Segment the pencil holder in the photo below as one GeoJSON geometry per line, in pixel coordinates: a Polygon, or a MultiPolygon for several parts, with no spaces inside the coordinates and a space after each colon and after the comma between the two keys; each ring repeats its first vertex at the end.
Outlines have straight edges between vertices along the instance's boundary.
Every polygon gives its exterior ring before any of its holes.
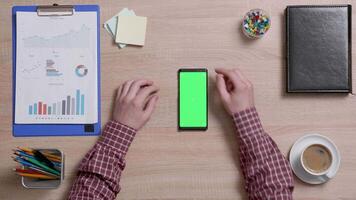
{"type": "MultiPolygon", "coordinates": [[[[46,152],[51,152],[52,155],[55,155],[59,157],[61,162],[60,163],[60,177],[59,179],[51,180],[38,179],[34,178],[24,177],[24,175],[21,179],[23,180],[21,180],[23,187],[30,189],[54,189],[59,187],[64,179],[65,165],[65,158],[63,152],[57,149],[34,149],[45,153],[46,152]]],[[[27,168],[23,166],[23,170],[27,168]]]]}

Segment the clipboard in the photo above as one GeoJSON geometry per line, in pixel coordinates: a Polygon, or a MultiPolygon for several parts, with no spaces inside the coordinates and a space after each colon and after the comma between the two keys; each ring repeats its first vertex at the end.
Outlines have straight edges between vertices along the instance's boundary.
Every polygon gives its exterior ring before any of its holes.
{"type": "Polygon", "coordinates": [[[51,6],[14,6],[12,9],[12,40],[13,50],[12,54],[13,64],[13,97],[13,127],[12,131],[14,137],[46,136],[82,136],[99,135],[101,130],[101,117],[100,94],[100,9],[98,5],[62,5],[54,4],[51,6]],[[74,12],[96,12],[97,16],[97,64],[98,96],[98,118],[97,116],[98,122],[94,124],[15,124],[15,103],[16,75],[16,44],[17,40],[16,25],[16,14],[18,11],[27,12],[37,12],[37,15],[42,17],[51,16],[69,16],[74,14],[74,12]]]}

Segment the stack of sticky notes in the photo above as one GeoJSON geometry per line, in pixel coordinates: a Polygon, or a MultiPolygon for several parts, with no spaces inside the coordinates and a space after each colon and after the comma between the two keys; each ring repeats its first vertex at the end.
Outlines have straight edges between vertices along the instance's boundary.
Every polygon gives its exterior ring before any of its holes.
{"type": "Polygon", "coordinates": [[[120,48],[124,48],[127,44],[128,45],[144,46],[145,40],[146,31],[147,19],[146,17],[137,16],[133,10],[129,10],[128,8],[124,8],[116,15],[104,23],[104,27],[109,33],[120,48]]]}
{"type": "Polygon", "coordinates": [[[62,160],[61,156],[54,151],[50,150],[40,150],[25,148],[18,147],[18,149],[14,150],[15,157],[12,158],[23,166],[14,168],[15,173],[23,177],[38,179],[48,179],[52,180],[55,179],[60,179],[61,176],[62,160]]]}

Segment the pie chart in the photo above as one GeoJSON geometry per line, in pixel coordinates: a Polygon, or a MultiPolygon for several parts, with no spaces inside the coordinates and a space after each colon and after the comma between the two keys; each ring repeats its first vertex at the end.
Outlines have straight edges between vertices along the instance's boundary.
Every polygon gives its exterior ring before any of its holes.
{"type": "Polygon", "coordinates": [[[88,69],[83,65],[78,65],[75,70],[75,74],[79,77],[83,77],[87,75],[88,71],[88,69]]]}

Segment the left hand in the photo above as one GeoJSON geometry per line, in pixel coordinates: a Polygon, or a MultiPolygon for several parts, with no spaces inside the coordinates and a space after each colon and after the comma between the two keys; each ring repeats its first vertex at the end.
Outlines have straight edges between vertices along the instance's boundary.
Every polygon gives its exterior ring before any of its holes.
{"type": "Polygon", "coordinates": [[[142,128],[146,124],[153,112],[158,99],[157,93],[159,89],[157,86],[154,86],[152,81],[140,79],[141,80],[131,80],[127,81],[119,87],[115,103],[113,115],[114,120],[138,130],[142,128]]]}

